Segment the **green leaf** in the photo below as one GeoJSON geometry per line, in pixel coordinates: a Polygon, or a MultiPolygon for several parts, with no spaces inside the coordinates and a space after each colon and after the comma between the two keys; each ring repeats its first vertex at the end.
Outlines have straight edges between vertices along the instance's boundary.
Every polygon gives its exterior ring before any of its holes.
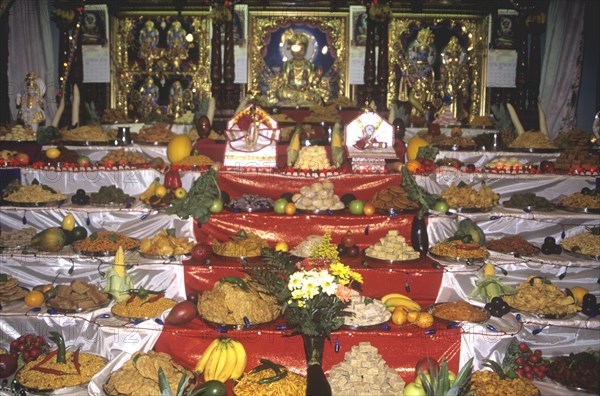
{"type": "Polygon", "coordinates": [[[159,388],[161,392],[160,396],[173,396],[173,394],[170,387],[169,381],[168,381],[164,372],[160,366],[158,370],[159,388]]]}
{"type": "Polygon", "coordinates": [[[90,237],[91,240],[94,241],[98,239],[98,234],[95,232],[91,234],[90,237]]]}
{"type": "Polygon", "coordinates": [[[111,232],[109,235],[109,240],[113,241],[111,242],[115,242],[117,241],[119,237],[117,233],[111,232]]]}
{"type": "Polygon", "coordinates": [[[166,230],[166,234],[171,237],[176,237],[176,229],[174,228],[170,228],[166,230]]]}

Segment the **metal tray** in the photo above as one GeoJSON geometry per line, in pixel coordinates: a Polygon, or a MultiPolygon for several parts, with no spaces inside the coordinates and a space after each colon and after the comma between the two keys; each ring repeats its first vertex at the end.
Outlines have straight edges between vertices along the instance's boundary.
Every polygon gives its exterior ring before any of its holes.
{"type": "Polygon", "coordinates": [[[440,150],[443,151],[476,151],[476,144],[472,144],[474,145],[465,146],[453,145],[433,145],[436,147],[440,150]]]}
{"type": "Polygon", "coordinates": [[[441,306],[447,303],[435,303],[430,305],[426,307],[426,312],[430,313],[435,319],[447,322],[462,323],[483,323],[487,321],[491,318],[491,313],[485,309],[469,304],[474,308],[484,313],[486,317],[485,319],[478,321],[470,321],[452,320],[439,317],[435,315],[434,310],[437,306],[441,306]]]}
{"type": "Polygon", "coordinates": [[[4,199],[2,201],[3,204],[18,207],[44,207],[59,206],[63,205],[66,201],[66,197],[65,199],[52,201],[38,202],[15,202],[4,199]]]}
{"type": "Polygon", "coordinates": [[[298,213],[306,214],[325,215],[333,215],[340,214],[346,209],[337,209],[313,210],[295,208],[298,213]]]}
{"type": "Polygon", "coordinates": [[[501,151],[511,152],[515,152],[520,153],[518,152],[527,153],[560,153],[562,150],[558,148],[514,148],[508,147],[504,149],[501,151]]]}
{"type": "Polygon", "coordinates": [[[54,307],[47,303],[53,300],[51,299],[45,302],[47,308],[56,310],[58,314],[59,313],[64,314],[85,313],[95,311],[95,310],[107,307],[113,300],[113,296],[108,293],[103,293],[108,295],[108,299],[107,302],[91,307],[87,308],[67,309],[63,309],[54,307]]]}
{"type": "Polygon", "coordinates": [[[600,255],[590,255],[572,251],[567,249],[563,248],[563,252],[567,255],[577,258],[580,258],[586,260],[591,260],[600,261],[600,255]]]}
{"type": "Polygon", "coordinates": [[[366,254],[366,250],[362,250],[362,257],[367,260],[371,260],[378,263],[389,264],[404,264],[413,263],[418,261],[422,258],[421,257],[415,258],[417,259],[403,260],[387,260],[369,256],[366,254]]]}
{"type": "Polygon", "coordinates": [[[224,208],[228,211],[234,213],[261,213],[272,212],[274,211],[272,207],[256,208],[244,208],[246,209],[239,208],[235,208],[228,205],[224,208]]]}
{"type": "Polygon", "coordinates": [[[582,213],[599,214],[600,214],[600,208],[581,208],[566,206],[560,205],[556,205],[556,208],[572,212],[582,213]]]}
{"type": "Polygon", "coordinates": [[[505,208],[510,209],[522,210],[526,212],[531,212],[535,211],[540,212],[550,212],[555,210],[557,206],[553,205],[550,207],[539,207],[533,206],[517,207],[507,206],[506,203],[508,201],[504,201],[501,205],[505,208]]]}
{"type": "MultiPolygon", "coordinates": [[[[91,257],[108,257],[113,256],[116,254],[117,250],[111,251],[91,251],[81,250],[72,245],[72,248],[75,253],[81,255],[91,257]]],[[[132,239],[136,241],[137,241],[137,245],[134,247],[128,249],[124,249],[124,251],[134,251],[138,249],[140,242],[140,240],[136,238],[130,238],[132,239]]]]}
{"type": "Polygon", "coordinates": [[[533,246],[538,250],[534,253],[521,253],[513,251],[511,252],[503,252],[492,249],[486,246],[487,247],[485,247],[488,251],[493,252],[500,254],[511,255],[515,257],[515,258],[522,257],[532,257],[536,256],[540,254],[541,250],[540,248],[533,246]]]}
{"type": "Polygon", "coordinates": [[[157,141],[153,142],[137,141],[134,139],[132,143],[133,143],[140,146],[167,146],[169,142],[167,141],[168,142],[157,141]]]}
{"type": "Polygon", "coordinates": [[[343,324],[340,328],[346,330],[359,331],[372,331],[381,330],[383,325],[384,325],[390,321],[386,319],[386,321],[374,324],[368,325],[349,325],[343,324]]]}
{"type": "Polygon", "coordinates": [[[115,139],[108,139],[110,140],[102,141],[90,141],[86,140],[80,141],[62,141],[63,146],[108,146],[113,147],[118,145],[116,144],[115,143],[115,139]]]}
{"type": "Polygon", "coordinates": [[[493,208],[494,207],[474,208],[458,207],[460,208],[450,208],[449,210],[450,212],[454,211],[457,213],[485,213],[490,212],[493,208]]]}
{"type": "Polygon", "coordinates": [[[489,256],[489,252],[485,257],[479,258],[465,258],[453,257],[441,256],[428,251],[428,255],[433,258],[439,260],[443,260],[460,263],[465,263],[469,262],[476,263],[481,263],[485,261],[489,256]]]}
{"type": "MultiPolygon", "coordinates": [[[[116,314],[114,310],[117,305],[118,304],[114,304],[111,309],[111,313],[114,317],[127,321],[139,321],[148,320],[161,315],[164,311],[158,313],[154,316],[134,317],[130,317],[117,314],[116,314]]],[[[174,300],[166,297],[163,297],[176,303],[178,302],[174,300]]],[[[166,310],[172,308],[167,308],[166,310]]]]}
{"type": "Polygon", "coordinates": [[[141,257],[153,260],[159,260],[163,261],[167,260],[170,261],[174,261],[179,260],[179,258],[187,257],[191,257],[191,252],[186,254],[161,255],[156,254],[152,254],[141,252],[138,247],[137,253],[141,256],[141,257]]]}
{"type": "Polygon", "coordinates": [[[391,216],[401,214],[414,214],[418,212],[420,210],[417,208],[412,209],[406,208],[390,208],[388,209],[376,209],[376,213],[391,216]]]}
{"type": "Polygon", "coordinates": [[[245,324],[221,324],[214,322],[208,320],[199,316],[203,322],[205,322],[209,327],[217,329],[223,329],[239,331],[240,330],[249,330],[274,323],[278,318],[271,321],[260,323],[250,323],[250,326],[246,326],[245,324]]]}

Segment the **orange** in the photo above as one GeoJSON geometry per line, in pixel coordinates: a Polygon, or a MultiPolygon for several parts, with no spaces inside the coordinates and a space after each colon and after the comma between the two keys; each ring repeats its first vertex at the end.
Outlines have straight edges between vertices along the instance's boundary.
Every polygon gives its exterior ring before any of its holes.
{"type": "Polygon", "coordinates": [[[24,299],[25,304],[30,307],[39,307],[43,304],[44,300],[44,295],[41,291],[34,290],[28,293],[27,293],[24,299]]]}
{"type": "Polygon", "coordinates": [[[363,207],[363,211],[364,215],[370,216],[374,214],[376,210],[375,206],[374,205],[370,203],[366,203],[363,207]]]}
{"type": "Polygon", "coordinates": [[[407,313],[405,309],[403,307],[399,306],[394,309],[391,319],[393,324],[397,325],[401,325],[405,323],[407,319],[407,313]]]}
{"type": "Polygon", "coordinates": [[[286,204],[284,210],[285,214],[286,214],[290,216],[294,215],[296,211],[296,207],[295,204],[290,202],[291,203],[286,204]]]}
{"type": "Polygon", "coordinates": [[[419,161],[415,160],[411,160],[406,163],[406,165],[405,165],[407,168],[411,173],[415,173],[421,168],[421,164],[419,161]]]}
{"type": "Polygon", "coordinates": [[[428,328],[432,326],[434,322],[434,319],[432,315],[426,312],[420,312],[417,317],[415,323],[418,327],[423,328],[428,328]]]}
{"type": "Polygon", "coordinates": [[[409,323],[413,323],[416,321],[419,314],[419,311],[410,311],[407,316],[407,319],[409,323]]]}
{"type": "Polygon", "coordinates": [[[577,286],[570,289],[577,304],[577,305],[581,306],[583,303],[583,299],[584,295],[588,293],[588,290],[583,287],[577,286]]]}

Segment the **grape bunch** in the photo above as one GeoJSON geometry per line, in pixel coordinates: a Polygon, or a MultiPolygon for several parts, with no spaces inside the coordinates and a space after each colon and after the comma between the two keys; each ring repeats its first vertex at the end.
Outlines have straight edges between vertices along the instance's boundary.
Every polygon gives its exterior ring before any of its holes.
{"type": "Polygon", "coordinates": [[[521,355],[514,359],[517,367],[514,371],[516,374],[529,380],[539,379],[543,379],[546,375],[550,365],[550,361],[542,359],[542,350],[537,349],[533,352],[525,342],[520,342],[518,346],[521,355]]]}
{"type": "Polygon", "coordinates": [[[562,252],[562,248],[560,245],[556,244],[556,241],[554,237],[549,236],[544,239],[544,243],[541,247],[541,251],[542,253],[547,255],[552,254],[561,254],[562,252]]]}
{"type": "Polygon", "coordinates": [[[506,314],[510,311],[510,306],[500,297],[494,297],[490,302],[486,304],[484,308],[489,311],[492,316],[497,317],[501,317],[506,314]]]}
{"type": "Polygon", "coordinates": [[[19,354],[25,363],[27,363],[36,359],[41,355],[47,354],[49,352],[50,348],[44,337],[31,334],[21,336],[10,343],[10,354],[19,354]]]}

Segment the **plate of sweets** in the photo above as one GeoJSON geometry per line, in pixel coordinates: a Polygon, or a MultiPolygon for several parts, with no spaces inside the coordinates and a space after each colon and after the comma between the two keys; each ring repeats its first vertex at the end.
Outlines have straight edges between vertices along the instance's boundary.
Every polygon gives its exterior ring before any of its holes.
{"type": "Polygon", "coordinates": [[[596,189],[584,188],[581,191],[570,195],[555,202],[555,203],[559,209],[563,209],[569,211],[583,213],[589,213],[600,214],[600,196],[596,189]]]}
{"type": "Polygon", "coordinates": [[[366,257],[392,264],[416,260],[420,258],[420,253],[416,251],[410,246],[406,242],[405,238],[401,236],[397,230],[391,230],[374,245],[365,249],[364,254],[366,257]]]}
{"type": "Polygon", "coordinates": [[[461,262],[483,262],[489,255],[488,249],[476,243],[468,242],[470,243],[465,243],[460,240],[452,240],[443,242],[432,247],[429,251],[430,256],[437,259],[461,262]]]}
{"type": "Polygon", "coordinates": [[[173,307],[178,303],[175,300],[165,297],[165,290],[158,291],[148,290],[141,287],[137,289],[132,289],[128,291],[130,296],[125,300],[119,302],[113,306],[111,310],[112,314],[119,318],[127,320],[145,320],[159,316],[165,311],[173,307]]]}
{"type": "Polygon", "coordinates": [[[36,180],[34,180],[31,185],[21,185],[15,186],[14,190],[4,196],[3,201],[7,204],[14,206],[25,207],[61,206],[65,202],[66,196],[48,186],[41,184],[36,180]]]}
{"type": "Polygon", "coordinates": [[[455,209],[460,212],[468,213],[489,212],[493,206],[498,204],[500,196],[484,183],[482,183],[480,189],[476,190],[462,182],[449,186],[441,195],[444,200],[448,203],[449,207],[455,209]]]}
{"type": "Polygon", "coordinates": [[[491,315],[489,311],[483,308],[472,305],[465,301],[459,301],[455,302],[446,302],[433,304],[426,308],[428,313],[429,313],[437,319],[452,322],[462,322],[481,323],[490,319],[491,315]]]}
{"type": "Polygon", "coordinates": [[[212,241],[212,248],[214,253],[219,256],[234,258],[249,258],[260,257],[262,254],[262,250],[269,247],[267,242],[254,233],[240,230],[228,240],[223,242],[217,240],[213,238],[212,241]]]}
{"type": "Polygon", "coordinates": [[[120,245],[124,251],[133,250],[137,249],[140,243],[141,242],[137,239],[129,237],[119,232],[115,232],[106,230],[103,230],[93,233],[84,239],[73,243],[72,245],[74,252],[85,256],[98,257],[114,256],[120,245]]]}
{"type": "Polygon", "coordinates": [[[518,235],[512,236],[505,236],[499,239],[487,241],[485,245],[488,250],[500,253],[518,256],[533,256],[539,254],[540,248],[533,245],[518,235]]]}

